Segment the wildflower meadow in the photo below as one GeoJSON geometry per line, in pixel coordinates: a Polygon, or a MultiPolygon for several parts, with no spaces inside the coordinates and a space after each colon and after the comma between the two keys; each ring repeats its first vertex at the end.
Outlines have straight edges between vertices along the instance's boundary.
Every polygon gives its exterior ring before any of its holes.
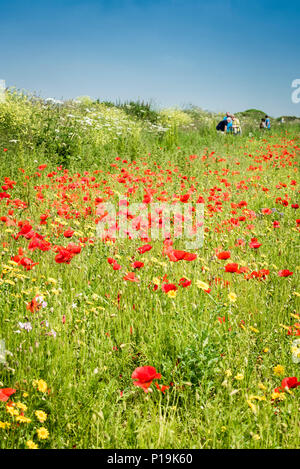
{"type": "Polygon", "coordinates": [[[299,216],[299,121],[273,121],[271,130],[260,130],[258,126],[262,113],[254,109],[239,115],[243,131],[241,135],[220,135],[214,130],[220,116],[196,108],[155,110],[144,102],[115,103],[94,101],[87,97],[65,102],[51,101],[9,90],[0,106],[0,257],[0,445],[1,449],[160,448],[297,448],[300,443],[299,411],[300,407],[299,216]]]}

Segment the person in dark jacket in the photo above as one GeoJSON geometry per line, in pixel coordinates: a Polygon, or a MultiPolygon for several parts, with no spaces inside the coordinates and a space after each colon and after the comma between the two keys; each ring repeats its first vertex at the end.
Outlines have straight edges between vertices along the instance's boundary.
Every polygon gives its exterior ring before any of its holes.
{"type": "Polygon", "coordinates": [[[216,127],[216,130],[226,133],[229,133],[232,129],[232,120],[230,117],[226,117],[228,118],[221,120],[216,127]]]}

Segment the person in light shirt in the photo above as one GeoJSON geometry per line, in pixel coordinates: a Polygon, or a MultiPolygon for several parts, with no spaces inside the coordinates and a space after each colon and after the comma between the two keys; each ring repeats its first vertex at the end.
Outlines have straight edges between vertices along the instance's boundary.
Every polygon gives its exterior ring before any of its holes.
{"type": "Polygon", "coordinates": [[[236,135],[241,134],[242,131],[239,119],[235,116],[233,116],[232,121],[232,128],[234,135],[236,135]]]}

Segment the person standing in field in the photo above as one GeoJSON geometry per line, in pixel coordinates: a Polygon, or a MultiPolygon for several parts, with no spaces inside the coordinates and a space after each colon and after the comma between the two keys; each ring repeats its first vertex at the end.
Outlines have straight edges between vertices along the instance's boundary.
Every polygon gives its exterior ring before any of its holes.
{"type": "Polygon", "coordinates": [[[240,123],[239,119],[235,116],[233,114],[232,123],[232,128],[234,135],[242,134],[240,133],[242,132],[240,123]]]}
{"type": "Polygon", "coordinates": [[[234,116],[234,115],[228,112],[226,112],[226,117],[224,119],[229,117],[230,118],[232,119],[234,116]]]}
{"type": "Polygon", "coordinates": [[[216,130],[224,133],[228,133],[232,131],[232,121],[231,117],[226,117],[221,121],[220,121],[216,127],[216,130]]]}
{"type": "Polygon", "coordinates": [[[266,122],[264,118],[262,118],[260,124],[260,129],[265,129],[266,127],[266,122]]]}
{"type": "Polygon", "coordinates": [[[271,125],[269,116],[267,115],[266,114],[265,119],[266,128],[269,130],[271,129],[271,125]]]}

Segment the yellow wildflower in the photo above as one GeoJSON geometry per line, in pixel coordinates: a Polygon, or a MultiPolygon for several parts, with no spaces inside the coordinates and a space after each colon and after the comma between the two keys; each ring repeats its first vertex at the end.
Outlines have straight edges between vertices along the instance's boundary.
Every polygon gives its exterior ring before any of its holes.
{"type": "Polygon", "coordinates": [[[240,381],[244,379],[244,375],[242,373],[238,373],[235,377],[235,379],[240,381]]]}
{"type": "Polygon", "coordinates": [[[37,418],[41,423],[45,422],[47,418],[47,414],[43,411],[42,410],[39,410],[35,411],[35,414],[37,418]]]}
{"type": "Polygon", "coordinates": [[[273,371],[276,376],[280,376],[283,375],[285,370],[283,366],[279,365],[277,365],[277,366],[273,368],[273,371]]]}
{"type": "Polygon", "coordinates": [[[285,399],[285,395],[284,393],[274,392],[273,392],[271,396],[272,400],[278,400],[280,401],[285,399]]]}
{"type": "Polygon", "coordinates": [[[265,385],[263,383],[259,383],[258,386],[261,390],[266,390],[267,389],[265,385]]]}
{"type": "Polygon", "coordinates": [[[252,403],[250,399],[249,400],[248,398],[247,403],[251,409],[254,414],[255,414],[257,413],[257,409],[255,405],[252,403]]]}
{"type": "Polygon", "coordinates": [[[152,280],[155,286],[156,284],[157,286],[160,285],[160,279],[156,277],[152,279],[152,280]]]}
{"type": "Polygon", "coordinates": [[[30,423],[31,421],[31,419],[26,417],[27,416],[22,415],[18,415],[17,417],[16,415],[16,421],[20,423],[30,423]]]}
{"type": "Polygon", "coordinates": [[[38,391],[43,392],[43,393],[47,391],[47,384],[44,380],[40,379],[39,381],[38,379],[37,385],[38,391]]]}
{"type": "Polygon", "coordinates": [[[175,298],[177,294],[177,291],[175,290],[170,290],[167,294],[168,297],[171,298],[175,298]]]}
{"type": "Polygon", "coordinates": [[[208,290],[210,288],[208,284],[200,280],[197,280],[196,283],[197,287],[203,290],[208,290]]]}
{"type": "Polygon", "coordinates": [[[262,401],[266,401],[266,397],[265,396],[251,395],[249,398],[250,401],[255,400],[262,401]]]}
{"type": "Polygon", "coordinates": [[[230,301],[231,302],[235,302],[237,300],[237,296],[234,292],[230,292],[228,296],[228,297],[230,301]]]}
{"type": "Polygon", "coordinates": [[[44,440],[44,439],[48,439],[49,435],[49,434],[48,430],[44,427],[41,427],[37,429],[38,438],[44,440]]]}
{"type": "Polygon", "coordinates": [[[10,427],[12,425],[8,422],[4,422],[0,421],[0,429],[5,429],[10,427]]]}
{"type": "Polygon", "coordinates": [[[7,413],[12,416],[17,416],[19,415],[19,411],[11,405],[7,405],[6,408],[7,413]]]}
{"type": "Polygon", "coordinates": [[[30,449],[38,449],[38,445],[31,440],[29,440],[26,442],[26,446],[30,449]]]}
{"type": "Polygon", "coordinates": [[[27,406],[24,404],[20,402],[17,402],[16,405],[18,408],[24,412],[27,410],[27,406]]]}

